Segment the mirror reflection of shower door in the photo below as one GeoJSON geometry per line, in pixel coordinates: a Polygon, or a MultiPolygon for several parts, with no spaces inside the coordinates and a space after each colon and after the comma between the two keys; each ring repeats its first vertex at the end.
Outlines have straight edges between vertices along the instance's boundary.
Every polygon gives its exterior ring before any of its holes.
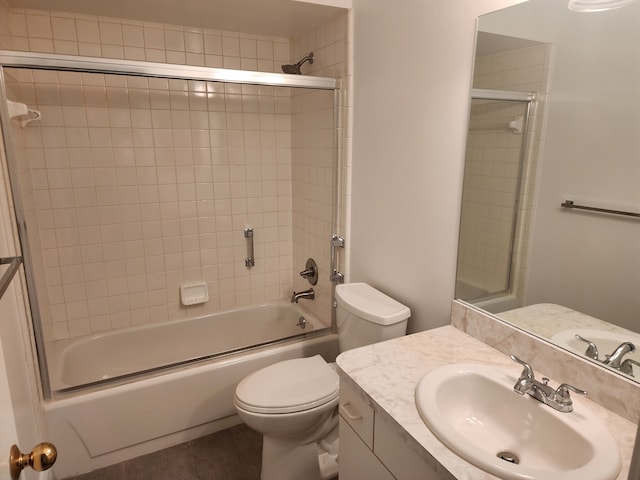
{"type": "Polygon", "coordinates": [[[508,294],[512,288],[513,268],[513,255],[526,137],[526,128],[529,102],[523,101],[505,101],[472,99],[466,155],[460,230],[456,290],[456,298],[467,300],[477,300],[508,294]]]}

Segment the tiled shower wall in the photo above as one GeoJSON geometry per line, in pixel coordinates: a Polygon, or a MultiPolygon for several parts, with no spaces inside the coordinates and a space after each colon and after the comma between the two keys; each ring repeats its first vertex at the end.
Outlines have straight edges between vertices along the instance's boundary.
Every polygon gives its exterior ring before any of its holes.
{"type": "MultiPolygon", "coordinates": [[[[521,114],[522,110],[503,101],[503,107],[496,108],[495,103],[472,107],[466,158],[460,251],[458,259],[458,278],[475,287],[490,291],[500,289],[501,278],[505,275],[511,259],[509,253],[514,194],[522,137],[507,129],[509,122],[521,114]]],[[[523,169],[523,178],[519,201],[518,221],[513,253],[514,263],[512,271],[512,293],[522,292],[527,252],[527,242],[532,213],[532,199],[535,189],[535,182],[540,146],[543,140],[540,135],[544,114],[544,105],[548,92],[548,83],[552,61],[552,45],[540,45],[476,58],[473,88],[536,92],[536,99],[532,106],[529,129],[529,135],[523,169]]]]}
{"type": "MultiPolygon", "coordinates": [[[[294,122],[292,126],[293,262],[293,285],[296,291],[310,288],[309,283],[297,274],[304,269],[308,258],[314,258],[319,268],[318,284],[314,286],[315,298],[313,302],[304,301],[306,307],[321,318],[331,311],[332,287],[330,280],[330,238],[333,233],[345,234],[343,208],[334,215],[333,204],[336,194],[333,184],[335,170],[333,152],[341,147],[340,140],[344,135],[344,129],[334,130],[333,93],[298,89],[293,91],[292,106],[294,122]],[[337,231],[333,231],[335,222],[337,231]]],[[[343,15],[332,21],[321,24],[307,34],[292,40],[293,59],[300,59],[312,51],[316,54],[314,63],[303,67],[305,73],[327,77],[344,78],[347,72],[347,15],[343,15]]],[[[345,179],[341,177],[338,181],[342,181],[342,192],[346,191],[345,179]]]]}
{"type": "Polygon", "coordinates": [[[11,21],[10,10],[8,4],[6,0],[0,0],[0,49],[13,49],[13,43],[11,33],[11,21]]]}
{"type": "MultiPolygon", "coordinates": [[[[15,70],[12,95],[43,112],[43,119],[16,134],[24,170],[22,185],[36,212],[39,237],[31,228],[30,239],[40,244],[37,278],[46,278],[48,286],[41,296],[46,339],[58,339],[204,313],[288,297],[293,287],[292,276],[304,266],[293,265],[292,257],[314,256],[323,269],[328,269],[328,242],[325,232],[331,219],[326,207],[330,185],[326,164],[321,164],[332,148],[333,93],[92,74],[15,70]],[[211,299],[203,306],[185,308],[179,304],[178,289],[180,284],[206,279],[211,299]],[[246,246],[242,231],[246,224],[255,228],[256,267],[248,271],[244,265],[246,246]],[[293,186],[301,179],[305,187],[293,186]]],[[[289,40],[77,15],[11,10],[12,40],[16,49],[269,71],[291,61],[289,40]]],[[[338,73],[344,68],[346,21],[341,16],[293,42],[316,50],[315,74],[338,73]]],[[[323,271],[319,292],[331,291],[323,271]]],[[[327,297],[315,307],[329,304],[327,297]]],[[[325,321],[329,310],[320,310],[325,321]]]]}

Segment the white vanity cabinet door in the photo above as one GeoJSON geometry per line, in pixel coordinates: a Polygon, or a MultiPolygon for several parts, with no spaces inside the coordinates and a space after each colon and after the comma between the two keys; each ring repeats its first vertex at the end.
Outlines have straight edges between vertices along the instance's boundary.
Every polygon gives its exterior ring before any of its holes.
{"type": "Polygon", "coordinates": [[[382,416],[376,415],[375,421],[374,440],[374,451],[376,456],[389,470],[397,480],[439,480],[441,478],[427,462],[414,451],[408,447],[402,439],[382,416]]]}
{"type": "Polygon", "coordinates": [[[373,450],[374,411],[354,389],[351,385],[341,380],[340,385],[339,413],[348,423],[369,448],[373,450]]]}
{"type": "Polygon", "coordinates": [[[340,415],[339,422],[339,455],[338,460],[340,480],[395,480],[393,476],[349,425],[349,423],[340,415]]]}

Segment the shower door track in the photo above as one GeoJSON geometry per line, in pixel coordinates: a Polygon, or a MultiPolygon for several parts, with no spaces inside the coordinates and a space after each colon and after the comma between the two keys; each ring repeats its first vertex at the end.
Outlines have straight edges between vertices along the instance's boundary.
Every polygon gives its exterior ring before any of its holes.
{"type": "Polygon", "coordinates": [[[525,92],[501,90],[485,89],[480,89],[474,88],[471,92],[471,99],[484,100],[509,101],[524,102],[530,102],[535,100],[536,96],[534,92],[525,92]]]}
{"type": "MultiPolygon", "coordinates": [[[[18,173],[14,167],[17,163],[16,152],[10,132],[10,122],[8,108],[4,68],[16,68],[94,73],[215,82],[334,91],[334,119],[339,119],[341,81],[336,78],[287,74],[172,64],[69,55],[0,50],[0,122],[8,166],[10,184],[19,185],[18,173]]],[[[51,387],[46,356],[44,352],[44,338],[30,253],[28,249],[28,236],[22,199],[14,193],[12,197],[27,286],[27,294],[30,310],[43,395],[46,400],[51,399],[51,387]]],[[[336,122],[334,136],[334,170],[338,169],[339,162],[338,143],[338,126],[336,122]]],[[[340,197],[336,191],[336,198],[340,197]]]]}

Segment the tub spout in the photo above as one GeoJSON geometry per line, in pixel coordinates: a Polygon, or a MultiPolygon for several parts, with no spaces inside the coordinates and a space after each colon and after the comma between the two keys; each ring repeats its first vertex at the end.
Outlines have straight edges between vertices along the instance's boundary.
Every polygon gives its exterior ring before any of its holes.
{"type": "Polygon", "coordinates": [[[304,291],[298,292],[293,291],[291,298],[291,303],[298,303],[299,299],[302,298],[312,300],[315,298],[315,294],[312,287],[309,289],[304,291]]]}

